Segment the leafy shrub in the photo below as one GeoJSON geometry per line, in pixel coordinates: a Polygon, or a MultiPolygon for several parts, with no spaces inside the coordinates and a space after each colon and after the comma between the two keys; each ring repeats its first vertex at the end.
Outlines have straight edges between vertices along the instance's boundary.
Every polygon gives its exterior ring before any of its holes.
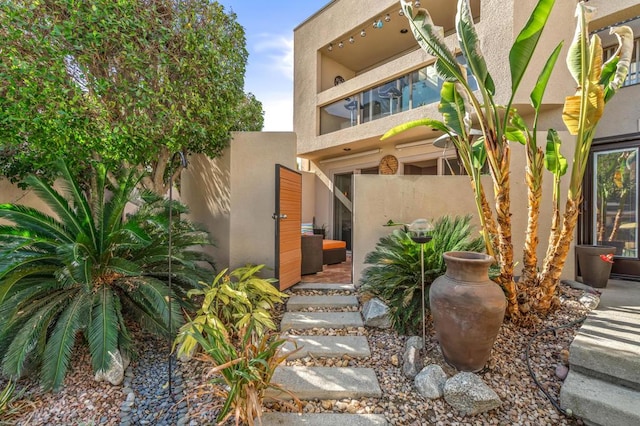
{"type": "Polygon", "coordinates": [[[207,329],[216,329],[224,335],[229,335],[232,339],[239,336],[240,331],[246,329],[251,323],[251,330],[259,336],[263,335],[266,329],[275,330],[276,326],[272,318],[270,310],[274,308],[275,304],[283,302],[287,295],[277,290],[274,285],[275,279],[264,279],[256,276],[265,265],[249,265],[235,269],[228,274],[226,268],[216,276],[211,285],[201,283],[201,288],[191,290],[187,293],[190,298],[201,297],[202,303],[194,318],[182,327],[175,342],[178,347],[178,357],[192,356],[198,346],[197,341],[192,335],[193,329],[202,334],[207,329]]]}
{"type": "MultiPolygon", "coordinates": [[[[418,331],[423,317],[421,299],[421,270],[420,245],[413,242],[407,230],[396,230],[379,240],[374,251],[367,254],[364,263],[373,265],[366,268],[360,281],[362,290],[379,298],[389,306],[391,323],[395,330],[402,334],[412,334],[418,331]]],[[[425,298],[428,299],[428,288],[435,278],[444,274],[446,268],[442,254],[449,251],[481,251],[485,248],[482,238],[471,238],[470,215],[462,217],[458,216],[453,218],[446,216],[435,221],[431,241],[425,244],[424,251],[425,285],[425,298]]],[[[429,306],[427,300],[425,300],[425,306],[429,306]]]]}
{"type": "Polygon", "coordinates": [[[267,389],[272,388],[290,395],[301,411],[301,401],[293,394],[280,386],[271,382],[275,369],[287,358],[288,354],[282,353],[279,349],[287,339],[280,337],[277,332],[267,331],[260,336],[252,330],[256,318],[252,318],[247,326],[242,327],[239,331],[239,338],[234,340],[220,329],[206,324],[202,325],[204,333],[192,326],[191,335],[205,349],[201,360],[215,364],[207,374],[212,377],[210,382],[214,387],[214,394],[225,401],[217,418],[218,424],[222,424],[233,415],[237,426],[241,423],[252,426],[255,418],[261,417],[264,394],[267,389]]]}
{"type": "Polygon", "coordinates": [[[185,322],[179,306],[189,307],[186,292],[211,275],[212,262],[205,254],[192,250],[193,246],[210,244],[208,235],[189,222],[178,218],[171,223],[172,239],[171,266],[173,287],[170,293],[167,281],[169,276],[168,213],[170,206],[184,212],[184,207],[148,193],[143,194],[142,207],[136,212],[124,219],[125,205],[133,199],[140,177],[134,170],[122,175],[117,186],[108,185],[106,168],[97,165],[95,189],[90,200],[72,177],[67,164],[59,163],[61,192],[33,175],[25,181],[56,216],[51,216],[33,208],[10,204],[0,204],[0,217],[14,224],[0,226],[0,355],[4,374],[16,378],[22,375],[26,361],[35,361],[40,367],[44,388],[58,388],[64,379],[77,335],[82,334],[89,347],[94,372],[109,370],[115,352],[132,357],[134,346],[125,321],[125,313],[136,319],[143,328],[166,337],[185,322]],[[177,301],[169,314],[169,297],[177,301]]]}

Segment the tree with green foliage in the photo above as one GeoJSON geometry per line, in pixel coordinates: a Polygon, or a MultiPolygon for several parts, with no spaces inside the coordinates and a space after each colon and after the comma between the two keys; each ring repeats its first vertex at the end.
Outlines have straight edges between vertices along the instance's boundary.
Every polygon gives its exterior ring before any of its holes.
{"type": "Polygon", "coordinates": [[[58,164],[61,175],[58,180],[61,192],[33,174],[25,181],[56,216],[50,216],[34,208],[12,204],[0,204],[0,218],[12,223],[0,225],[0,358],[2,374],[18,379],[24,372],[26,364],[39,365],[44,388],[59,388],[69,366],[72,349],[82,335],[89,346],[94,372],[108,371],[118,353],[131,357],[136,347],[127,328],[133,320],[152,333],[168,337],[185,322],[179,307],[193,309],[187,297],[188,291],[199,286],[200,281],[209,281],[213,275],[213,260],[203,252],[193,249],[197,246],[210,244],[209,235],[184,219],[169,220],[169,208],[177,213],[185,212],[185,207],[148,191],[141,194],[137,211],[124,218],[125,206],[135,198],[140,177],[135,169],[122,174],[116,187],[108,183],[106,168],[98,163],[96,167],[97,194],[89,201],[65,164],[58,164]],[[172,278],[172,286],[168,284],[169,272],[172,278]]]}
{"type": "Polygon", "coordinates": [[[166,194],[169,170],[177,176],[182,166],[169,167],[173,152],[203,153],[215,158],[229,144],[231,131],[261,131],[263,124],[262,105],[254,96],[243,91],[247,54],[244,30],[233,13],[226,12],[220,3],[204,0],[95,0],[90,2],[62,0],[17,0],[0,4],[0,173],[16,182],[32,172],[49,179],[53,171],[51,165],[57,158],[67,158],[73,174],[80,175],[97,163],[105,163],[111,171],[123,165],[133,165],[150,173],[142,179],[143,185],[159,194],[166,194]]]}

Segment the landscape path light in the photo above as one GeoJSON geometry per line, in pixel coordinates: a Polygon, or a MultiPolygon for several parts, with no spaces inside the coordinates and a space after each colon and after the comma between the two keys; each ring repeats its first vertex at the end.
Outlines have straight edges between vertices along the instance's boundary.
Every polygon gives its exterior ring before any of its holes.
{"type": "Polygon", "coordinates": [[[424,259],[424,245],[432,239],[433,224],[426,219],[421,218],[413,221],[408,227],[410,238],[416,243],[420,245],[421,272],[422,308],[422,315],[423,335],[422,348],[426,349],[426,325],[425,302],[425,282],[424,259]]]}

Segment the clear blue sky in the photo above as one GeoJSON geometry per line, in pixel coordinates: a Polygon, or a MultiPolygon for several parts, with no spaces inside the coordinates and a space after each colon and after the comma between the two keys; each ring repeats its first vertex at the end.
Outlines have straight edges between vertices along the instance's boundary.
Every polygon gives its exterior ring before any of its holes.
{"type": "Polygon", "coordinates": [[[236,13],[238,22],[245,28],[249,55],[245,80],[245,92],[251,92],[262,102],[265,113],[265,131],[291,131],[293,116],[293,29],[327,4],[330,0],[217,0],[228,10],[236,13]]]}

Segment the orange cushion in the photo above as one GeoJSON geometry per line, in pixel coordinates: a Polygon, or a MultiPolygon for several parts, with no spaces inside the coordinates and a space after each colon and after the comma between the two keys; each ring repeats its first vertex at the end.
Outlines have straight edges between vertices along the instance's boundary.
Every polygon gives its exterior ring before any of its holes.
{"type": "Polygon", "coordinates": [[[346,248],[346,243],[345,241],[335,240],[330,240],[324,239],[323,242],[323,250],[346,248]]]}

